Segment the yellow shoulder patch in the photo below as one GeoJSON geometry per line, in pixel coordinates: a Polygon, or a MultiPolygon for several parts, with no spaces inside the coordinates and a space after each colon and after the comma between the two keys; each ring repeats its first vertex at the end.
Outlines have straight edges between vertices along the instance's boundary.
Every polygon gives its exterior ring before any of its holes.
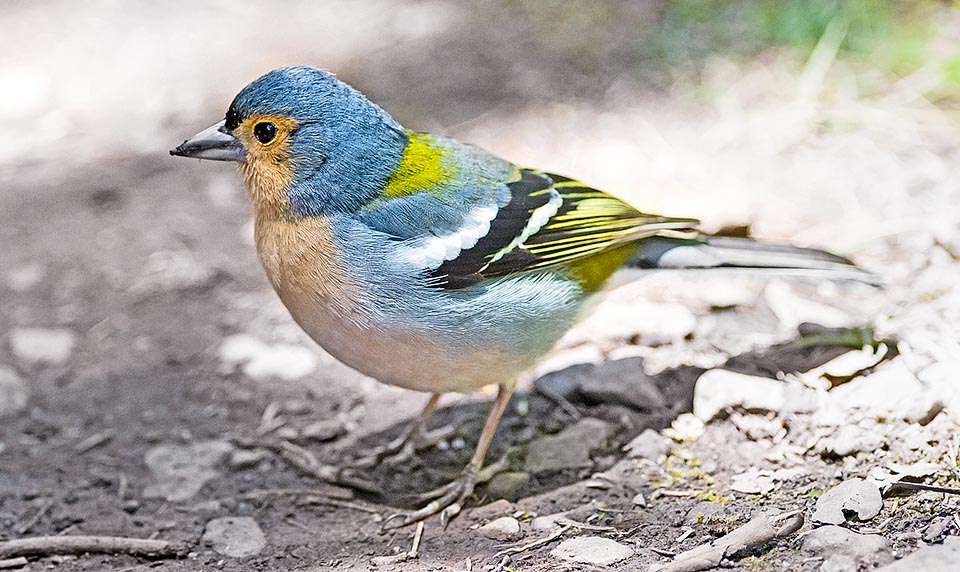
{"type": "Polygon", "coordinates": [[[417,192],[432,189],[449,181],[454,177],[455,173],[450,161],[445,160],[449,152],[433,142],[433,137],[427,134],[407,131],[409,140],[397,169],[389,178],[383,194],[383,199],[392,199],[411,195],[417,192]]]}
{"type": "Polygon", "coordinates": [[[638,243],[629,243],[588,256],[568,263],[568,272],[580,285],[584,292],[590,293],[599,290],[611,275],[621,268],[630,258],[636,254],[638,247],[638,243]]]}

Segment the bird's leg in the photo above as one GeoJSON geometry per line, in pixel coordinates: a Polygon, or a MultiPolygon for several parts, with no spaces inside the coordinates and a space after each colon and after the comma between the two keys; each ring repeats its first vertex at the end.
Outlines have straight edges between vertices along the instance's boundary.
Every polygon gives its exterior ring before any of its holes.
{"type": "Polygon", "coordinates": [[[449,520],[460,512],[463,503],[473,492],[475,485],[492,477],[496,472],[481,470],[485,457],[502,415],[513,393],[513,385],[507,386],[501,384],[496,398],[482,430],[479,441],[473,455],[459,477],[447,485],[425,494],[422,498],[434,498],[431,502],[419,510],[406,514],[393,515],[384,522],[383,528],[402,527],[427,518],[435,514],[440,514],[441,525],[445,527],[449,520]],[[390,521],[398,521],[395,525],[390,521]]]}
{"type": "Polygon", "coordinates": [[[398,464],[408,460],[417,452],[432,446],[444,439],[449,437],[455,432],[455,428],[449,425],[430,432],[426,431],[429,421],[437,407],[442,393],[433,393],[418,416],[400,436],[381,447],[376,448],[354,464],[358,467],[368,467],[384,462],[391,464],[398,464]]]}

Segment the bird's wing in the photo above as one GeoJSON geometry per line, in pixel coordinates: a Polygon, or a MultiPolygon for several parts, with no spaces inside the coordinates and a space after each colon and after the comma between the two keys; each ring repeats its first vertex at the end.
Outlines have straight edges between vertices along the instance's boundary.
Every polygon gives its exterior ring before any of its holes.
{"type": "Polygon", "coordinates": [[[569,178],[530,169],[519,169],[514,181],[506,183],[507,201],[500,206],[477,210],[460,231],[467,240],[451,240],[457,233],[411,243],[410,256],[422,264],[433,282],[439,287],[457,289],[488,279],[532,270],[554,268],[570,264],[626,243],[672,230],[693,229],[699,221],[653,215],[640,212],[621,200],[569,178]],[[454,249],[443,248],[442,241],[456,244],[454,249]]]}

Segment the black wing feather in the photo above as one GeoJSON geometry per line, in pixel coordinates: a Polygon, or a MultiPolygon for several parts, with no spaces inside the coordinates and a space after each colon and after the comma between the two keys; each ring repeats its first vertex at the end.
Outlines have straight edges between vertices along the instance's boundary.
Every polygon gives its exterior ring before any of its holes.
{"type": "Polygon", "coordinates": [[[660,234],[667,230],[691,230],[699,223],[694,219],[673,218],[643,213],[617,198],[567,177],[522,168],[520,180],[508,183],[511,200],[499,210],[490,227],[490,231],[471,248],[464,250],[454,259],[445,261],[429,275],[432,282],[446,289],[462,288],[487,279],[526,271],[555,267],[587,257],[624,243],[660,234]],[[547,221],[539,228],[529,228],[532,213],[547,205],[551,200],[560,201],[547,221]]]}

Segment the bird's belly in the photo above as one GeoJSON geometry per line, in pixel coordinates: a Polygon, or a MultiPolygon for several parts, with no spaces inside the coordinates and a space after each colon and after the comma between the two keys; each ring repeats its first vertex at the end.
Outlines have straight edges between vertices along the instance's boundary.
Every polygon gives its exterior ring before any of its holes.
{"type": "Polygon", "coordinates": [[[284,302],[294,319],[308,335],[336,359],[356,370],[386,384],[424,392],[469,392],[494,383],[513,384],[518,374],[531,365],[530,360],[494,349],[479,349],[465,353],[444,346],[441,341],[427,334],[407,328],[382,325],[361,325],[347,316],[336,315],[321,303],[303,304],[299,301],[285,299],[284,302]]]}
{"type": "MultiPolygon", "coordinates": [[[[576,307],[572,287],[559,278],[539,277],[523,288],[516,284],[500,289],[484,289],[466,298],[442,297],[436,292],[413,294],[418,285],[398,286],[413,277],[394,278],[368,273],[366,281],[357,279],[365,264],[388,268],[384,260],[375,265],[363,257],[346,255],[338,250],[329,220],[317,217],[295,221],[257,219],[256,232],[258,253],[269,280],[296,322],[322,347],[341,362],[384,383],[410,389],[429,392],[470,392],[492,383],[510,384],[548,350],[568,327],[576,307]],[[377,299],[384,302],[382,308],[372,308],[377,299]]],[[[384,254],[370,251],[368,258],[384,254]]]]}

